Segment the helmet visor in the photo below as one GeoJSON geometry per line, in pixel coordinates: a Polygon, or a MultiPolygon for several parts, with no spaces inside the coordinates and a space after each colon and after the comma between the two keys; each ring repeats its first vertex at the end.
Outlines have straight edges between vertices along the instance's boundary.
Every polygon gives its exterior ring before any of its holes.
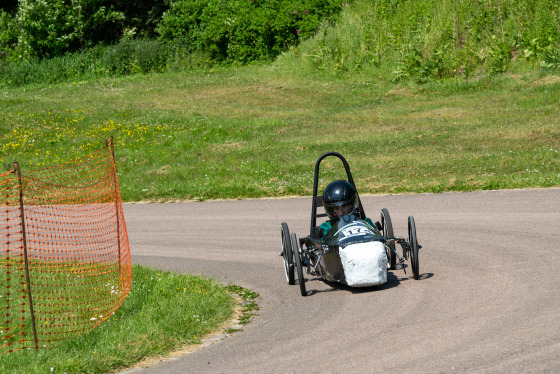
{"type": "Polygon", "coordinates": [[[325,210],[330,219],[334,219],[342,216],[347,215],[353,214],[356,209],[357,204],[356,203],[356,199],[351,199],[353,200],[341,202],[333,204],[324,204],[325,210]]]}

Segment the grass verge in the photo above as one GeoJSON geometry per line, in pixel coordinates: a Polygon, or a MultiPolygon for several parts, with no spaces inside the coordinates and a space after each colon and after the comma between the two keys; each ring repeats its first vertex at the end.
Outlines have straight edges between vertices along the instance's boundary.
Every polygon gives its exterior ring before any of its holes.
{"type": "MultiPolygon", "coordinates": [[[[232,315],[232,311],[236,303],[233,294],[237,294],[242,298],[252,297],[253,302],[258,295],[240,287],[231,285],[225,287],[209,279],[155,270],[139,265],[133,265],[133,282],[131,290],[123,305],[108,319],[90,333],[81,337],[68,340],[48,349],[18,351],[2,355],[0,361],[0,373],[103,373],[129,367],[149,357],[164,357],[173,351],[187,346],[200,344],[204,336],[219,329],[232,315]]],[[[251,311],[246,310],[244,320],[250,318],[251,311]]]]}
{"type": "MultiPolygon", "coordinates": [[[[307,195],[311,193],[313,166],[318,156],[327,151],[340,151],[349,161],[360,193],[468,191],[482,189],[552,187],[560,184],[560,76],[527,72],[477,80],[456,79],[422,84],[397,84],[362,75],[345,79],[329,76],[298,75],[275,66],[266,65],[219,71],[213,70],[67,83],[53,86],[36,86],[0,92],[0,163],[19,161],[23,170],[65,162],[100,148],[104,140],[113,135],[123,201],[162,201],[307,195]]],[[[340,176],[341,167],[327,165],[321,184],[340,176]]]]}

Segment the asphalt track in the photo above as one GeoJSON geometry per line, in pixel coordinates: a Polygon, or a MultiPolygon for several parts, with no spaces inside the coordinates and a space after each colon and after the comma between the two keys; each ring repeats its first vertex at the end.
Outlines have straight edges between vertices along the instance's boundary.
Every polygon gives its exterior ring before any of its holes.
{"type": "Polygon", "coordinates": [[[280,223],[285,222],[298,237],[309,235],[310,198],[194,202],[159,204],[124,204],[133,262],[173,271],[200,274],[248,288],[260,294],[258,315],[244,330],[194,352],[147,368],[134,369],[134,373],[323,373],[346,372],[369,373],[395,372],[402,373],[560,373],[560,189],[539,189],[458,193],[361,196],[365,211],[375,221],[384,207],[390,211],[396,236],[406,236],[408,215],[415,216],[419,243],[424,247],[420,251],[420,280],[412,280],[411,271],[395,270],[388,273],[389,282],[381,287],[353,290],[307,276],[308,297],[301,297],[297,285],[289,286],[284,277],[280,241],[280,223]]]}

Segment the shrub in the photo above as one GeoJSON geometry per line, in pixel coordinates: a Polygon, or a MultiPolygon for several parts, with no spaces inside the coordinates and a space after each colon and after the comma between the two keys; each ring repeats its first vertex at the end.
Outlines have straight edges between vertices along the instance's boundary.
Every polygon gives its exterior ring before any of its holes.
{"type": "Polygon", "coordinates": [[[333,18],[341,8],[341,2],[337,0],[303,0],[296,2],[285,0],[201,0],[196,2],[188,1],[176,1],[164,15],[161,22],[156,30],[162,40],[167,41],[179,38],[196,50],[207,50],[213,60],[245,63],[260,60],[271,60],[291,45],[296,44],[300,39],[312,36],[323,20],[333,18]]]}
{"type": "Polygon", "coordinates": [[[164,13],[161,21],[155,31],[159,34],[161,39],[167,41],[181,41],[189,49],[194,49],[199,31],[200,18],[205,5],[203,1],[179,1],[171,4],[170,9],[164,13]]]}
{"type": "Polygon", "coordinates": [[[543,59],[541,62],[541,66],[547,69],[556,70],[560,70],[560,46],[555,47],[555,49],[552,45],[544,51],[543,55],[543,59]]]}
{"type": "Polygon", "coordinates": [[[163,44],[157,41],[144,40],[123,40],[112,48],[107,48],[104,59],[104,65],[109,73],[116,75],[126,75],[136,73],[162,72],[166,69],[167,52],[163,44]]]}
{"type": "Polygon", "coordinates": [[[79,1],[65,0],[20,0],[16,17],[21,34],[18,40],[17,49],[22,58],[29,58],[33,57],[48,58],[61,55],[67,52],[73,52],[85,47],[91,47],[100,42],[112,42],[121,38],[123,28],[120,24],[124,19],[124,14],[104,5],[105,0],[83,0],[79,1]]]}
{"type": "Polygon", "coordinates": [[[14,50],[17,45],[18,37],[17,23],[16,22],[15,17],[4,11],[0,9],[0,59],[5,58],[14,50]]]}
{"type": "Polygon", "coordinates": [[[24,56],[53,57],[61,54],[79,44],[80,37],[76,23],[77,7],[67,7],[63,0],[20,0],[17,16],[17,20],[22,32],[18,47],[24,56]]]}

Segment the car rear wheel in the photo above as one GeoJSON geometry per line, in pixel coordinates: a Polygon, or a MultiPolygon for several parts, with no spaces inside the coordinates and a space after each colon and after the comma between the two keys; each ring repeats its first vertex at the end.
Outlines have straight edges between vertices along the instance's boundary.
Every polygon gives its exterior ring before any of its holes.
{"type": "MultiPolygon", "coordinates": [[[[383,208],[381,211],[381,222],[383,234],[384,238],[394,237],[393,229],[391,219],[389,213],[387,209],[383,208]]],[[[389,269],[394,269],[396,262],[395,244],[394,241],[386,244],[387,264],[389,269]]]]}
{"type": "Polygon", "coordinates": [[[294,264],[293,257],[292,246],[288,227],[286,223],[282,223],[281,226],[282,253],[286,278],[289,285],[295,284],[294,264]]]}

